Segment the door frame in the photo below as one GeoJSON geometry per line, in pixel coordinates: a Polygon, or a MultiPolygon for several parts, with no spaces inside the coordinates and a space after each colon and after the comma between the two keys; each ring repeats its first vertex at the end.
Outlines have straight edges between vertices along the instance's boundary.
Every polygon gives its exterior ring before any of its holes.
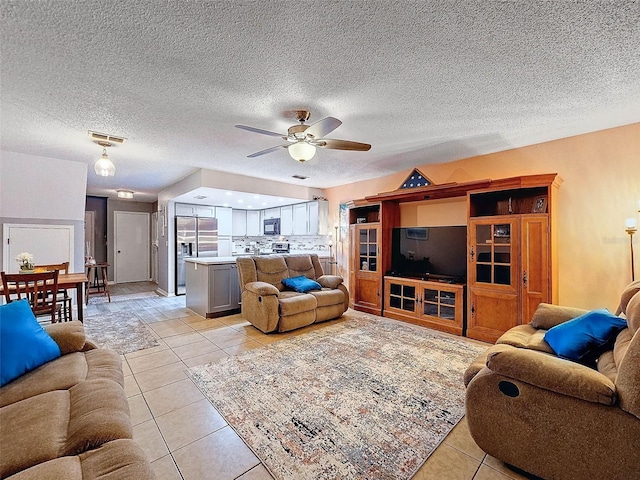
{"type": "Polygon", "coordinates": [[[150,227],[150,212],[122,211],[114,211],[113,223],[114,225],[113,248],[113,266],[114,270],[113,283],[117,285],[118,274],[117,276],[118,260],[118,254],[117,256],[118,247],[117,243],[118,239],[117,231],[118,225],[117,219],[119,214],[132,215],[141,215],[145,216],[147,224],[147,241],[145,242],[146,252],[146,259],[147,271],[146,275],[147,279],[146,281],[150,281],[150,234],[151,236],[150,227]]]}

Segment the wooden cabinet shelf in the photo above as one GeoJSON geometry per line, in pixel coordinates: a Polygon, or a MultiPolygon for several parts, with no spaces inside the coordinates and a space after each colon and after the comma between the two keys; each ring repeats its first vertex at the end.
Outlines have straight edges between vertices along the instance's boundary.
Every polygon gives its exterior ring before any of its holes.
{"type": "Polygon", "coordinates": [[[451,284],[440,282],[397,277],[385,276],[384,280],[385,302],[384,315],[393,318],[463,336],[465,326],[464,317],[464,294],[465,286],[461,284],[451,284]]]}

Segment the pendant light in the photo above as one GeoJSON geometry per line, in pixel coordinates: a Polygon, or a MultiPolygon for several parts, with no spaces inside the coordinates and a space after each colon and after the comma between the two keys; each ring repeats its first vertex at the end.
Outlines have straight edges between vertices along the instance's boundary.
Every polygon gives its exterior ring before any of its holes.
{"type": "Polygon", "coordinates": [[[101,158],[96,162],[94,166],[94,170],[97,175],[106,177],[115,175],[115,166],[108,157],[106,148],[111,146],[111,144],[107,142],[99,142],[97,143],[103,147],[103,152],[101,158]]]}

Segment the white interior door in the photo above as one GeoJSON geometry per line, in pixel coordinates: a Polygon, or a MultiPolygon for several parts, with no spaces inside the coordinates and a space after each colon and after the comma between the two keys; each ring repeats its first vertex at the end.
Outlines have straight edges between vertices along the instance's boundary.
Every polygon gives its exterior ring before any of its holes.
{"type": "MultiPolygon", "coordinates": [[[[74,227],[70,225],[46,225],[24,224],[3,224],[3,268],[8,273],[17,273],[20,265],[15,261],[15,257],[22,252],[27,252],[33,255],[35,264],[46,264],[70,262],[69,268],[71,272],[75,272],[74,257],[74,227]]],[[[78,269],[83,272],[83,266],[78,269]]]]}
{"type": "Polygon", "coordinates": [[[114,263],[115,279],[116,283],[122,283],[142,281],[148,281],[150,277],[149,267],[150,247],[149,225],[150,217],[148,213],[142,212],[115,212],[114,231],[115,242],[114,263]]]}

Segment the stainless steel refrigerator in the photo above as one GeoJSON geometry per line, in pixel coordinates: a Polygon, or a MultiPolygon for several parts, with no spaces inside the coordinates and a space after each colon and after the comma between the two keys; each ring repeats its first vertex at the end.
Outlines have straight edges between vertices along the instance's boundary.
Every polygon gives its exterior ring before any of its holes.
{"type": "Polygon", "coordinates": [[[218,256],[218,236],[217,219],[213,218],[193,217],[175,217],[176,247],[176,264],[175,268],[176,276],[176,295],[182,295],[186,293],[186,270],[185,259],[192,257],[214,257],[218,256]]]}

